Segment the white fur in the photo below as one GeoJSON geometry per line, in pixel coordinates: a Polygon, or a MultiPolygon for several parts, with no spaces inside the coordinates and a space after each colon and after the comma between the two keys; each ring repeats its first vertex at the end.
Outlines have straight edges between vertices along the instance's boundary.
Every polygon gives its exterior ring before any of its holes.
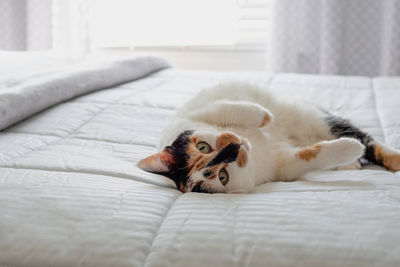
{"type": "MultiPolygon", "coordinates": [[[[224,186],[216,179],[210,185],[219,192],[247,192],[252,190],[255,186],[269,181],[282,180],[292,180],[311,170],[320,169],[328,169],[352,163],[362,156],[365,147],[355,139],[347,138],[335,139],[324,120],[324,112],[314,105],[297,100],[282,99],[267,90],[249,84],[239,83],[230,83],[204,90],[198,94],[180,109],[164,132],[160,145],[163,147],[171,144],[178,135],[185,130],[195,130],[194,134],[204,138],[211,146],[215,146],[216,139],[221,134],[228,131],[232,132],[248,141],[252,147],[248,153],[249,161],[246,166],[241,168],[234,162],[230,163],[227,169],[230,177],[229,182],[224,186]],[[299,158],[297,153],[303,148],[317,144],[322,148],[316,157],[308,161],[299,158]],[[271,120],[265,127],[259,128],[266,116],[271,120]]],[[[205,179],[200,172],[190,178],[197,181],[205,179]]]]}

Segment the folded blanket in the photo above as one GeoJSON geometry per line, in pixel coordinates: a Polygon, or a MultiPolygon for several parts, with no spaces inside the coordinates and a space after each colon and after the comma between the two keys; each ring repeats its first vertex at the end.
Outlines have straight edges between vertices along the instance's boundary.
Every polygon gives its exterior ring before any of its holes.
{"type": "Polygon", "coordinates": [[[99,63],[84,63],[59,69],[55,71],[40,73],[26,79],[9,81],[9,86],[3,87],[0,91],[0,130],[1,130],[53,105],[80,95],[114,86],[137,79],[159,70],[170,67],[170,64],[165,60],[153,57],[139,57],[129,59],[99,63]]]}

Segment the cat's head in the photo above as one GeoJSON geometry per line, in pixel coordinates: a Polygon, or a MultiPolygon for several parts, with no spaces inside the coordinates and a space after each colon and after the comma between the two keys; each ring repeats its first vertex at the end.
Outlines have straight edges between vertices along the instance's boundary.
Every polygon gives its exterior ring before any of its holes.
{"type": "Polygon", "coordinates": [[[229,132],[220,133],[196,132],[188,130],[182,133],[174,140],[170,146],[167,146],[160,152],[143,159],[138,163],[138,167],[146,171],[163,175],[174,181],[178,189],[183,192],[197,192],[214,193],[218,192],[225,193],[242,193],[246,192],[251,188],[253,184],[251,163],[249,165],[251,147],[247,140],[233,133],[229,132]]]}

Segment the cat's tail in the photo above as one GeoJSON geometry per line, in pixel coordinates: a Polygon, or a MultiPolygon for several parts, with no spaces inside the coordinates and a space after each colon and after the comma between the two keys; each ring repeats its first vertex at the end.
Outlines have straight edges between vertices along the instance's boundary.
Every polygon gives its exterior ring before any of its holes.
{"type": "Polygon", "coordinates": [[[329,114],[324,118],[330,128],[331,133],[337,138],[344,137],[349,137],[354,138],[358,140],[367,147],[366,148],[363,158],[371,162],[385,167],[390,170],[395,171],[400,171],[400,152],[395,150],[376,140],[369,134],[364,132],[353,125],[349,120],[330,114],[329,114]]]}

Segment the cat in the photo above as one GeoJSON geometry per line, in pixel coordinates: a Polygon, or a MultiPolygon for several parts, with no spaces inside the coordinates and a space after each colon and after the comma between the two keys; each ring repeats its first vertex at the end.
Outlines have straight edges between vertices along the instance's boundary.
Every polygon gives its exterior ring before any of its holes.
{"type": "Polygon", "coordinates": [[[323,170],[336,168],[349,169],[361,169],[359,158],[363,158],[373,163],[381,165],[392,171],[400,171],[400,153],[377,141],[370,135],[353,126],[348,120],[331,114],[317,105],[301,101],[284,98],[257,86],[245,83],[227,83],[203,90],[186,103],[174,116],[164,131],[160,144],[161,151],[138,162],[138,167],[146,171],[163,175],[173,181],[178,189],[183,192],[228,193],[249,193],[258,185],[272,181],[291,181],[312,170],[323,170]]]}

